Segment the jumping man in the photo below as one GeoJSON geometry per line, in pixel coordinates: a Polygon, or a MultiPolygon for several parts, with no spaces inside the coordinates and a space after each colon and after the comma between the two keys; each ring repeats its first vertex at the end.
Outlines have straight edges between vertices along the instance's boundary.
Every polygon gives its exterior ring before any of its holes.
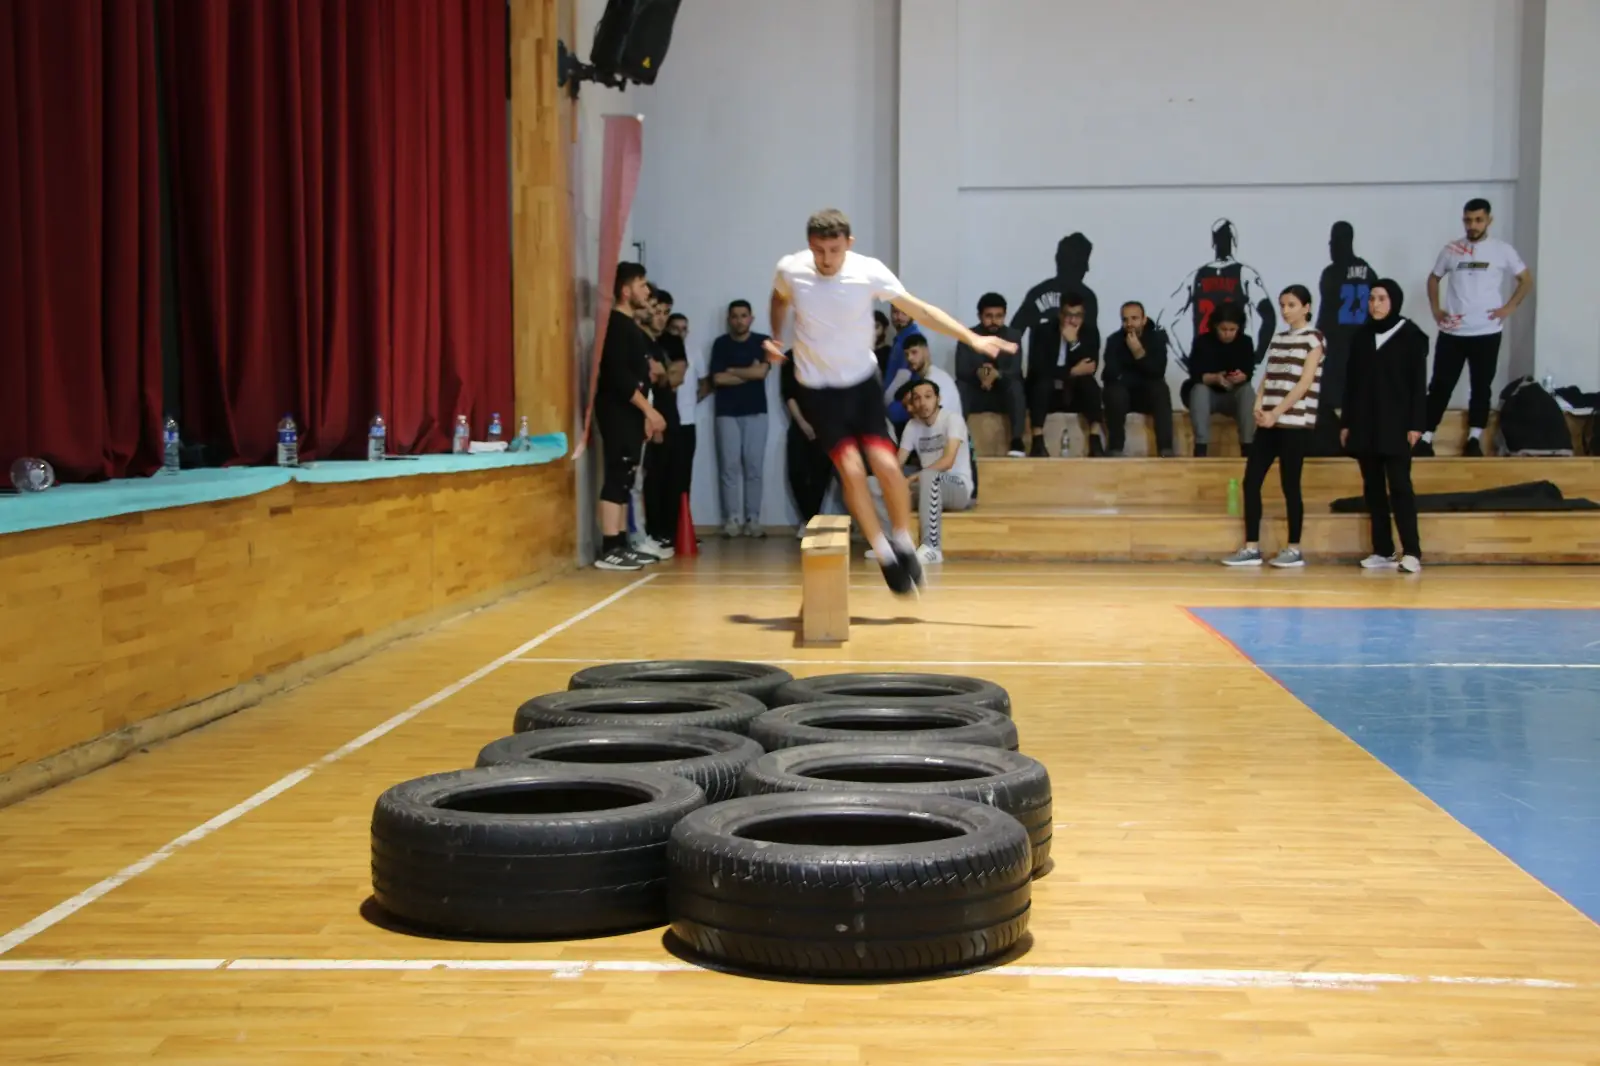
{"type": "Polygon", "coordinates": [[[979,336],[944,311],[914,298],[882,261],[855,253],[849,221],[841,211],[830,209],[814,214],[807,222],[808,248],[778,261],[771,299],[772,337],[764,344],[769,360],[783,360],[785,328],[791,305],[795,313],[793,352],[799,407],[836,466],[847,506],[872,547],[892,591],[906,596],[922,585],[922,570],[910,531],[910,494],[888,431],[886,410],[874,347],[874,301],[886,300],[924,327],[954,337],[988,360],[1017,351],[1017,345],[998,336],[979,336]],[[868,465],[880,483],[893,527],[887,537],[877,518],[867,480],[868,465]]]}

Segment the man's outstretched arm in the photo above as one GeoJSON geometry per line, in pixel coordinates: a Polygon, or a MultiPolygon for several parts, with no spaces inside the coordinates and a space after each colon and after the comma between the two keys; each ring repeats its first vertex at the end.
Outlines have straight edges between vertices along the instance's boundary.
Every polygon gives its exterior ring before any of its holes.
{"type": "Polygon", "coordinates": [[[991,359],[1000,354],[1014,353],[1018,348],[1017,344],[997,336],[980,336],[943,310],[906,293],[892,299],[891,304],[905,313],[919,324],[961,341],[973,350],[991,359]]]}

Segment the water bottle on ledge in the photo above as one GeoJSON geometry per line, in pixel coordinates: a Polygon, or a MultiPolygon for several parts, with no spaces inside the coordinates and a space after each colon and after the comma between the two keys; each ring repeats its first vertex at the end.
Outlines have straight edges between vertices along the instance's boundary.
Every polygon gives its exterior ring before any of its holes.
{"type": "Polygon", "coordinates": [[[527,450],[530,446],[529,437],[529,421],[527,416],[520,417],[517,433],[510,445],[509,450],[515,452],[527,450]]]}
{"type": "Polygon", "coordinates": [[[503,437],[503,427],[499,413],[492,413],[488,433],[488,440],[492,442],[502,441],[503,437]]]}
{"type": "Polygon", "coordinates": [[[386,452],[386,424],[380,413],[370,421],[367,448],[367,460],[379,462],[384,460],[386,452]]]}
{"type": "Polygon", "coordinates": [[[10,479],[17,491],[22,493],[46,491],[55,484],[55,474],[50,462],[29,456],[15,460],[10,469],[10,479]]]}
{"type": "Polygon", "coordinates": [[[452,445],[453,454],[461,455],[468,454],[469,448],[471,431],[466,415],[462,414],[457,417],[454,429],[452,445]]]}
{"type": "Polygon", "coordinates": [[[180,472],[181,466],[181,446],[179,426],[174,417],[169,416],[165,419],[163,434],[163,459],[162,468],[164,474],[176,474],[180,472]]]}
{"type": "Polygon", "coordinates": [[[299,435],[296,423],[291,414],[286,414],[279,423],[277,429],[277,466],[298,466],[299,435]]]}
{"type": "Polygon", "coordinates": [[[1069,457],[1070,453],[1070,429],[1064,429],[1061,436],[1059,456],[1063,458],[1069,457]]]}

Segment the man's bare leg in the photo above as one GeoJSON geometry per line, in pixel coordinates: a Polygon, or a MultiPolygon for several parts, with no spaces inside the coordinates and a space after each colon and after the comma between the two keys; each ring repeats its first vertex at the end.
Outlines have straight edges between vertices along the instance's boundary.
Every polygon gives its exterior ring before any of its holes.
{"type": "Polygon", "coordinates": [[[872,472],[878,479],[890,518],[892,534],[891,538],[904,549],[908,544],[913,551],[915,544],[910,532],[911,502],[909,486],[899,462],[898,454],[887,441],[873,441],[868,447],[867,456],[872,472]]]}
{"type": "Polygon", "coordinates": [[[893,447],[886,441],[868,443],[866,462],[855,442],[846,442],[834,450],[833,457],[846,505],[869,543],[893,590],[901,594],[911,594],[920,581],[921,574],[909,533],[910,505],[909,490],[893,447]],[[882,487],[894,532],[892,541],[882,530],[867,479],[867,466],[869,462],[882,487]]]}

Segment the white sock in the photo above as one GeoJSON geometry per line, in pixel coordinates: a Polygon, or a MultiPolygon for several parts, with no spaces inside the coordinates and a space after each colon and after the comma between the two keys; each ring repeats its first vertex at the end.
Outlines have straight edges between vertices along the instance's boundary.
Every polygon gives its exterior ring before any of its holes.
{"type": "Polygon", "coordinates": [[[1433,431],[1423,432],[1421,438],[1423,441],[1431,444],[1434,437],[1433,431]]]}
{"type": "Polygon", "coordinates": [[[889,540],[880,530],[872,539],[872,547],[877,561],[883,564],[894,560],[893,550],[889,540]]]}
{"type": "Polygon", "coordinates": [[[894,546],[907,553],[914,553],[916,546],[908,531],[904,530],[895,530],[892,535],[892,541],[894,546]]]}
{"type": "Polygon", "coordinates": [[[1469,439],[1481,439],[1483,432],[1483,428],[1472,428],[1469,435],[1469,439]]]}

